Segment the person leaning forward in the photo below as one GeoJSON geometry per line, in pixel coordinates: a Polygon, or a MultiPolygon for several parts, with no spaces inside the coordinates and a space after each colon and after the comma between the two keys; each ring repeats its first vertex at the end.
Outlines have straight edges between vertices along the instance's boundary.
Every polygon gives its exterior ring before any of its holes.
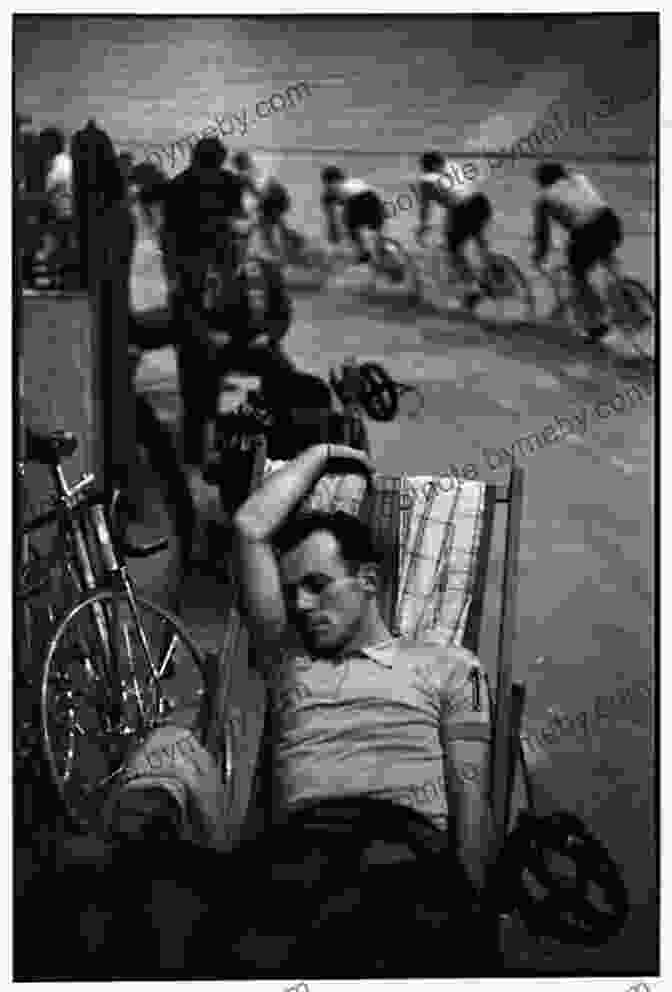
{"type": "MultiPolygon", "coordinates": [[[[449,915],[453,937],[470,918],[475,896],[484,886],[492,827],[486,792],[490,717],[480,664],[473,654],[459,647],[412,643],[392,636],[378,609],[379,559],[369,526],[344,512],[302,511],[299,506],[326,470],[371,473],[372,466],[365,453],[342,445],[315,445],[268,476],[235,515],[236,551],[246,621],[253,637],[254,653],[270,687],[274,733],[274,777],[278,795],[277,824],[300,823],[315,803],[389,801],[420,814],[453,846],[451,881],[426,880],[449,915]],[[423,783],[441,781],[443,789],[422,789],[423,783]],[[463,774],[478,765],[482,775],[463,774]]],[[[410,892],[391,903],[383,883],[366,912],[391,937],[413,897],[410,892]]],[[[369,864],[376,864],[376,837],[370,837],[369,864]]],[[[464,960],[453,964],[457,974],[469,973],[464,960]]],[[[355,919],[350,905],[347,914],[352,927],[355,919]]]]}

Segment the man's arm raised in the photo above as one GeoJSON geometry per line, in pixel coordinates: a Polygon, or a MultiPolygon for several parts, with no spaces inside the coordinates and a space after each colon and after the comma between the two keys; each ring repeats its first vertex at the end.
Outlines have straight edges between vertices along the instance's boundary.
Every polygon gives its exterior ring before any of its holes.
{"type": "Polygon", "coordinates": [[[371,468],[370,459],[362,452],[343,445],[322,444],[311,447],[296,458],[268,476],[260,488],[253,493],[235,515],[234,524],[238,565],[238,577],[243,593],[243,605],[250,630],[262,650],[277,647],[286,633],[287,617],[279,571],[272,543],[274,537],[323,473],[328,463],[334,460],[356,461],[370,473],[371,468]]]}

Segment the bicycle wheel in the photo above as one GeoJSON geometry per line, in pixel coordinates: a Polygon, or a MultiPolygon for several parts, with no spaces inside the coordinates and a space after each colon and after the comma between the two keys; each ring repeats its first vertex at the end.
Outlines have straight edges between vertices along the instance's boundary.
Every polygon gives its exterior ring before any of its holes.
{"type": "Polygon", "coordinates": [[[610,324],[618,328],[624,335],[638,354],[649,360],[654,359],[655,331],[655,302],[653,296],[641,282],[630,278],[622,278],[612,283],[609,287],[607,294],[610,324]]]}
{"type": "Polygon", "coordinates": [[[309,282],[312,287],[321,288],[324,284],[330,272],[330,268],[326,253],[318,242],[309,240],[298,232],[290,229],[287,233],[287,247],[285,255],[285,267],[288,281],[292,287],[296,288],[298,283],[309,282]]]}
{"type": "Polygon", "coordinates": [[[153,728],[169,723],[197,729],[202,736],[209,722],[210,693],[206,692],[204,663],[199,650],[177,619],[163,608],[137,597],[137,623],[129,597],[117,591],[104,590],[87,597],[66,614],[49,642],[43,669],[40,704],[42,745],[50,777],[72,824],[81,831],[95,828],[110,786],[122,771],[128,751],[153,728]],[[101,637],[100,616],[104,618],[105,637],[101,637]],[[164,687],[168,678],[171,693],[168,697],[164,687]]]}
{"type": "Polygon", "coordinates": [[[489,256],[487,266],[479,281],[495,317],[501,319],[512,321],[530,319],[534,314],[534,298],[531,286],[522,271],[512,259],[502,253],[494,253],[489,256]]]}
{"type": "Polygon", "coordinates": [[[378,293],[383,292],[404,298],[411,306],[419,303],[421,296],[421,281],[419,271],[415,262],[403,247],[400,242],[385,236],[382,240],[381,257],[378,262],[371,262],[372,280],[372,286],[378,293]]]}

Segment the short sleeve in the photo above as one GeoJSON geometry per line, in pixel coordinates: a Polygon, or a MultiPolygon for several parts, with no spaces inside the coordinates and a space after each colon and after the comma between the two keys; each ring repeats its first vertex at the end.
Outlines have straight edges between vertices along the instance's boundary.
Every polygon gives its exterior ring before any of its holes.
{"type": "Polygon", "coordinates": [[[439,663],[439,694],[441,713],[441,725],[444,739],[489,741],[491,737],[491,717],[487,682],[481,664],[473,653],[461,647],[452,646],[447,648],[439,663]]]}

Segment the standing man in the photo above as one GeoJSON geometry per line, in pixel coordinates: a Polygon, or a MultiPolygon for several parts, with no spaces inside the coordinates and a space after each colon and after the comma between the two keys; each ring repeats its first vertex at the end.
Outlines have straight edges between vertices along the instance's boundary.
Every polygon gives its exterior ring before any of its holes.
{"type": "Polygon", "coordinates": [[[165,271],[173,276],[169,285],[173,320],[177,333],[178,369],[183,412],[182,438],[184,460],[188,468],[192,485],[197,485],[195,477],[202,467],[205,453],[205,423],[215,410],[219,380],[208,328],[203,311],[203,294],[208,266],[214,264],[222,281],[222,296],[235,309],[238,289],[235,283],[235,252],[232,221],[242,213],[242,184],[236,176],[222,168],[227,157],[227,150],[215,136],[199,139],[194,147],[189,167],[170,181],[153,187],[140,195],[144,203],[161,202],[163,209],[162,242],[165,271]]]}

